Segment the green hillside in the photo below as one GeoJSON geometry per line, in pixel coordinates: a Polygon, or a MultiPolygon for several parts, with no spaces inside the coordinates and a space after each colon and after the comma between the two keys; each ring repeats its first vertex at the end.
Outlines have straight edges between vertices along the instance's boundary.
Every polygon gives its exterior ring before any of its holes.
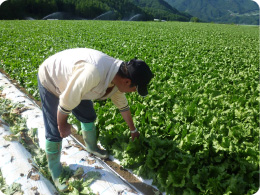
{"type": "Polygon", "coordinates": [[[230,23],[243,24],[252,24],[254,25],[259,24],[259,8],[255,1],[247,0],[203,0],[197,1],[191,0],[164,0],[174,7],[180,11],[186,12],[192,15],[197,17],[206,22],[230,23]]]}
{"type": "Polygon", "coordinates": [[[187,21],[187,17],[190,21],[190,19],[192,16],[186,13],[182,13],[178,11],[178,10],[174,8],[166,2],[162,0],[131,0],[131,2],[132,2],[136,5],[143,8],[146,12],[154,16],[154,17],[159,19],[170,20],[187,21]]]}
{"type": "Polygon", "coordinates": [[[67,0],[39,0],[35,1],[31,0],[10,0],[3,3],[0,8],[0,19],[29,19],[27,18],[36,19],[89,19],[112,20],[152,20],[155,18],[170,20],[189,21],[191,17],[187,14],[183,14],[173,8],[167,3],[161,0],[146,1],[124,0],[119,1],[113,0],[67,0]]]}

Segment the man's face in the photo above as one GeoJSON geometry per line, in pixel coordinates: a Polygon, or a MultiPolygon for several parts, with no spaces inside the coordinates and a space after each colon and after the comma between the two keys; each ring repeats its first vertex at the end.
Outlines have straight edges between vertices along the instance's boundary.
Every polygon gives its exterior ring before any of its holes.
{"type": "Polygon", "coordinates": [[[127,78],[123,78],[125,79],[122,79],[122,81],[119,86],[117,86],[120,92],[128,93],[131,92],[135,92],[136,90],[136,86],[131,86],[131,80],[127,78]]]}
{"type": "Polygon", "coordinates": [[[136,86],[132,86],[134,87],[128,87],[125,92],[127,93],[131,92],[135,92],[136,90],[136,86]]]}

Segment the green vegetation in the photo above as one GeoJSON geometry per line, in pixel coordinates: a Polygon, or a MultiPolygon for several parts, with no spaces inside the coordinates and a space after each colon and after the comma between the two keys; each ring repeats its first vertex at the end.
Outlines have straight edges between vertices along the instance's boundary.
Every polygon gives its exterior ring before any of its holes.
{"type": "Polygon", "coordinates": [[[132,2],[136,5],[144,9],[144,10],[155,18],[158,19],[170,21],[189,21],[189,20],[191,17],[192,16],[186,13],[182,13],[173,7],[170,6],[167,2],[160,0],[129,0],[132,2]]]}
{"type": "Polygon", "coordinates": [[[127,60],[136,57],[145,60],[155,74],[150,87],[150,95],[145,98],[140,98],[136,93],[127,95],[136,124],[142,134],[139,139],[131,143],[129,131],[118,111],[109,100],[105,102],[94,102],[98,117],[96,122],[101,142],[116,158],[120,159],[123,165],[143,177],[152,179],[159,189],[170,194],[245,194],[250,195],[255,193],[259,187],[259,68],[259,27],[194,23],[164,22],[165,23],[148,22],[62,21],[0,21],[0,66],[14,79],[27,89],[33,96],[38,97],[36,76],[38,67],[48,56],[65,49],[79,47],[87,47],[100,50],[116,58],[127,60]]]}
{"type": "Polygon", "coordinates": [[[212,1],[208,0],[202,0],[198,1],[190,0],[164,0],[172,6],[176,8],[180,11],[186,12],[192,15],[197,17],[201,20],[206,22],[229,23],[244,24],[259,25],[259,7],[255,1],[249,0],[216,0],[212,1]]]}
{"type": "Polygon", "coordinates": [[[113,15],[105,19],[123,19],[124,16],[129,16],[134,13],[138,13],[143,15],[142,20],[148,20],[153,18],[147,14],[140,8],[126,0],[122,1],[102,0],[80,0],[76,1],[72,0],[53,0],[49,1],[43,0],[33,1],[29,0],[25,1],[17,0],[11,0],[4,2],[0,9],[0,19],[24,19],[27,17],[32,17],[37,19],[41,19],[50,14],[57,12],[65,12],[61,17],[57,17],[57,19],[78,19],[82,18],[89,19],[93,19],[109,11],[113,11],[113,15]]]}
{"type": "Polygon", "coordinates": [[[188,21],[192,17],[188,14],[180,13],[179,11],[171,7],[170,5],[163,1],[157,0],[144,0],[140,1],[132,0],[122,0],[118,1],[114,0],[76,0],[78,1],[70,0],[39,0],[35,1],[31,0],[7,0],[0,8],[0,19],[23,19],[30,18],[43,19],[41,18],[48,19],[44,17],[54,13],[56,13],[49,18],[54,19],[91,19],[114,20],[140,20],[144,21],[148,20],[152,20],[155,18],[171,20],[188,21]]]}
{"type": "MultiPolygon", "coordinates": [[[[4,139],[8,141],[18,141],[31,153],[34,163],[31,164],[35,169],[41,173],[44,177],[48,179],[52,182],[51,175],[48,169],[47,157],[46,156],[45,151],[39,148],[37,134],[35,128],[29,129],[27,127],[25,119],[21,117],[21,113],[27,110],[27,107],[20,103],[14,103],[10,100],[5,98],[5,95],[1,93],[3,89],[0,85],[0,115],[4,122],[0,121],[9,127],[12,134],[4,136],[4,139]]],[[[59,178],[61,183],[65,183],[69,186],[67,192],[60,192],[61,195],[74,195],[95,195],[90,188],[91,183],[98,179],[100,179],[101,175],[98,171],[90,171],[85,174],[83,168],[79,167],[77,170],[73,171],[67,166],[65,166],[62,173],[59,178]]],[[[23,191],[21,189],[21,184],[15,182],[10,186],[7,185],[0,169],[0,192],[3,192],[8,195],[19,194],[23,194],[23,191]]]]}
{"type": "Polygon", "coordinates": [[[2,177],[2,173],[0,169],[0,192],[5,194],[7,195],[11,195],[16,193],[19,194],[23,194],[23,191],[21,189],[21,184],[15,183],[14,183],[10,186],[7,185],[3,176],[2,177]]]}

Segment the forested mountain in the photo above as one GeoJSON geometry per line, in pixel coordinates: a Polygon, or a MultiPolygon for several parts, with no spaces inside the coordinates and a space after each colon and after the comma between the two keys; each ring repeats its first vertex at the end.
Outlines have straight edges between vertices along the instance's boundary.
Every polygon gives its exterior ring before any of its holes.
{"type": "Polygon", "coordinates": [[[109,0],[35,0],[9,0],[4,2],[0,8],[0,19],[24,19],[27,17],[31,17],[37,19],[42,19],[44,18],[49,19],[53,18],[60,19],[93,19],[103,14],[107,13],[106,16],[107,18],[102,19],[121,19],[126,16],[131,15],[133,11],[140,14],[143,16],[142,20],[148,20],[152,18],[152,16],[146,13],[140,8],[126,0],[117,1],[109,0]]]}
{"type": "Polygon", "coordinates": [[[131,0],[134,4],[142,8],[148,13],[159,19],[170,20],[187,21],[187,17],[189,20],[192,16],[188,14],[183,12],[183,13],[180,12],[176,9],[163,0],[131,0]]]}
{"type": "Polygon", "coordinates": [[[259,24],[259,8],[256,2],[249,0],[164,0],[180,11],[186,12],[201,19],[202,21],[209,22],[227,23],[248,24],[259,24]]]}
{"type": "Polygon", "coordinates": [[[168,20],[173,20],[190,21],[191,16],[187,14],[183,14],[178,11],[170,6],[169,4],[162,0],[139,0],[141,1],[133,0],[119,0],[121,1],[113,0],[9,0],[0,5],[0,19],[23,19],[27,18],[44,19],[50,19],[54,18],[59,19],[92,19],[125,20],[152,20],[156,18],[168,20]]]}

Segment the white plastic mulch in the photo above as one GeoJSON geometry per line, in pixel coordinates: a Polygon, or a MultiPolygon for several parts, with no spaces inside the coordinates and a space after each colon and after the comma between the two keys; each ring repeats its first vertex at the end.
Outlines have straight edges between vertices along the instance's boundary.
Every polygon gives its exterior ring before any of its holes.
{"type": "MultiPolygon", "coordinates": [[[[58,192],[57,191],[50,181],[43,177],[37,170],[33,169],[31,158],[31,154],[17,141],[6,141],[3,137],[11,133],[7,125],[0,124],[0,168],[7,185],[11,185],[14,183],[21,183],[24,194],[37,194],[52,195],[58,192]]],[[[141,194],[137,189],[133,190],[129,184],[121,179],[108,168],[104,166],[104,162],[91,157],[89,157],[89,153],[79,149],[71,137],[63,139],[63,143],[61,161],[67,165],[73,170],[75,170],[79,167],[83,168],[85,173],[92,171],[97,171],[101,173],[102,177],[98,180],[92,183],[90,187],[94,193],[101,195],[126,194],[124,195],[141,194]]],[[[16,88],[3,74],[0,74],[0,87],[3,87],[2,93],[6,95],[6,99],[9,99],[13,102],[18,102],[29,108],[27,111],[22,112],[22,117],[27,119],[27,125],[28,129],[37,128],[38,132],[39,146],[43,149],[45,149],[45,133],[42,114],[41,110],[23,93],[16,88]]]]}

